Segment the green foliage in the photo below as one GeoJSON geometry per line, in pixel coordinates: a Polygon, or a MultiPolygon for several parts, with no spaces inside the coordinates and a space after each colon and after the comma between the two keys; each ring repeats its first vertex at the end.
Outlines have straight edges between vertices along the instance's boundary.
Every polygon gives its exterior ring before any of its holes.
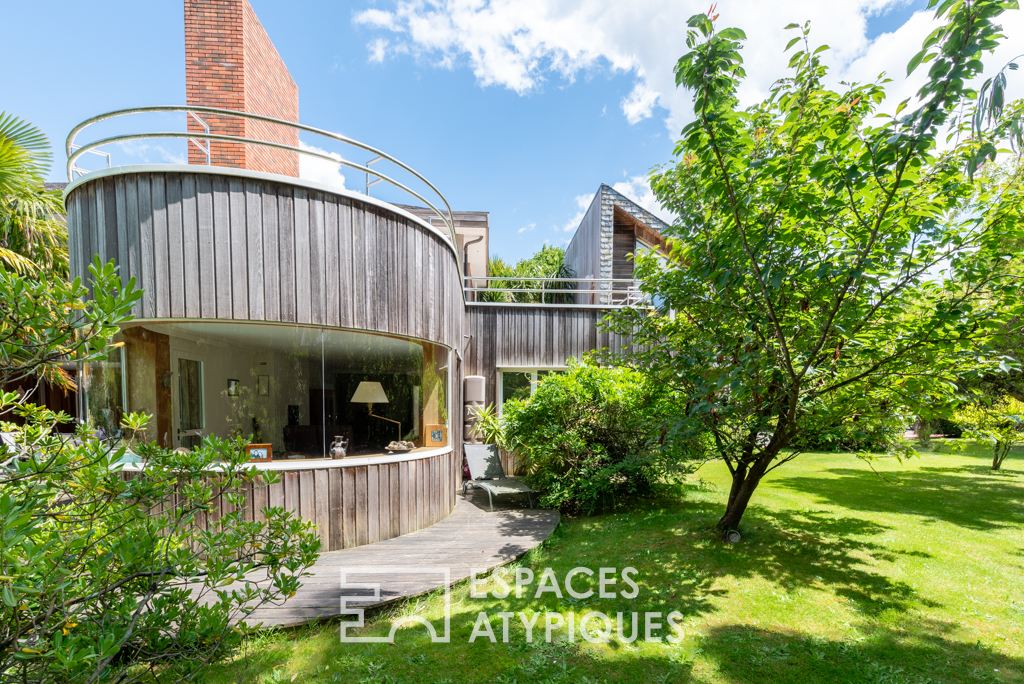
{"type": "Polygon", "coordinates": [[[994,400],[982,398],[978,401],[965,404],[958,409],[955,415],[955,421],[964,429],[963,438],[991,446],[993,455],[992,470],[999,470],[1007,457],[1014,441],[1019,438],[1021,432],[1024,428],[1024,403],[1012,397],[1004,397],[994,400]]]}
{"type": "Polygon", "coordinates": [[[132,306],[143,294],[134,288],[133,278],[124,289],[113,263],[101,264],[97,255],[89,268],[91,276],[90,289],[83,285],[80,278],[70,283],[58,274],[41,273],[33,277],[26,277],[0,267],[0,387],[39,374],[58,385],[69,386],[70,380],[59,365],[69,358],[85,362],[106,358],[109,340],[118,331],[118,325],[130,319],[132,306]],[[84,299],[92,290],[93,303],[84,299]]]}
{"type": "Polygon", "coordinates": [[[530,399],[509,401],[504,404],[500,429],[489,431],[499,444],[522,459],[531,485],[543,492],[542,503],[570,513],[592,513],[616,499],[630,500],[650,495],[652,484],[669,472],[683,470],[687,462],[704,458],[699,441],[683,442],[672,439],[663,428],[666,417],[674,411],[670,396],[640,373],[628,368],[605,368],[574,360],[566,373],[546,376],[530,399]]]}
{"type": "Polygon", "coordinates": [[[65,214],[61,192],[46,191],[44,187],[45,175],[52,158],[48,140],[36,127],[5,112],[0,112],[0,263],[21,273],[33,272],[42,269],[66,274],[68,261],[66,228],[61,218],[65,214]]]}
{"type": "Polygon", "coordinates": [[[613,330],[632,335],[640,350],[632,361],[656,381],[681,393],[687,405],[676,422],[713,435],[717,451],[735,477],[720,530],[735,528],[762,476],[796,456],[789,448],[852,424],[877,425],[899,415],[939,415],[956,404],[957,383],[965,377],[1015,368],[1015,362],[994,352],[994,341],[1014,330],[1021,300],[1011,258],[1022,237],[1020,168],[989,183],[976,183],[966,168],[983,142],[969,135],[950,141],[954,148],[939,153],[935,141],[941,131],[958,130],[954,115],[975,96],[964,84],[982,71],[981,53],[995,47],[1001,37],[993,19],[1015,2],[943,3],[936,14],[944,23],[930,35],[910,66],[931,65],[915,107],[901,102],[894,117],[879,113],[885,81],[828,89],[822,47],[811,48],[806,24],[791,43],[790,75],[777,81],[766,100],[744,111],[738,108],[736,90],[745,76],[740,55],[744,35],[737,29],[716,30],[712,19],[702,14],[690,19],[689,52],[677,63],[677,83],[694,92],[695,121],[685,128],[675,150],[677,161],[652,175],[652,187],[664,207],[681,217],[668,232],[673,248],[666,268],[645,254],[636,257],[643,290],[665,302],[664,310],[626,309],[611,322],[613,330]]]}
{"type": "MultiPolygon", "coordinates": [[[[250,628],[243,621],[233,628],[228,622],[245,616],[251,606],[282,601],[297,589],[302,572],[316,559],[320,542],[312,527],[281,508],[263,509],[264,521],[243,522],[247,491],[267,480],[250,465],[243,448],[248,439],[206,439],[200,449],[181,453],[137,442],[147,417],[129,414],[122,427],[131,440],[120,445],[100,440],[83,425],[70,439],[54,429],[70,417],[30,404],[17,392],[1,392],[0,429],[13,439],[0,453],[0,682],[91,682],[178,681],[194,677],[205,664],[229,652],[250,628]],[[129,467],[128,445],[143,463],[129,467]],[[22,418],[22,426],[5,421],[13,414],[22,418]]],[[[0,331],[1,374],[4,381],[34,375],[58,377],[59,364],[67,359],[94,360],[106,358],[111,337],[141,293],[122,286],[113,265],[96,262],[91,268],[93,300],[80,300],[88,292],[78,281],[70,285],[44,272],[32,280],[0,268],[0,306],[5,306],[0,331]]]]}
{"type": "Polygon", "coordinates": [[[860,452],[881,453],[894,450],[902,446],[902,439],[910,421],[909,416],[902,414],[890,414],[883,412],[857,420],[844,420],[833,426],[823,425],[815,432],[804,432],[795,436],[790,448],[797,451],[834,452],[860,452]]]}
{"type": "MultiPolygon", "coordinates": [[[[541,250],[528,259],[521,260],[513,266],[506,263],[495,254],[488,263],[488,276],[502,279],[488,281],[488,288],[494,290],[528,290],[541,289],[541,283],[521,278],[542,278],[551,279],[576,277],[573,269],[564,263],[564,249],[545,245],[541,250]]],[[[478,292],[479,301],[499,302],[540,303],[542,299],[546,303],[569,303],[574,301],[574,294],[557,291],[576,290],[574,282],[553,281],[545,283],[543,289],[556,291],[554,293],[528,292],[478,292]]]]}

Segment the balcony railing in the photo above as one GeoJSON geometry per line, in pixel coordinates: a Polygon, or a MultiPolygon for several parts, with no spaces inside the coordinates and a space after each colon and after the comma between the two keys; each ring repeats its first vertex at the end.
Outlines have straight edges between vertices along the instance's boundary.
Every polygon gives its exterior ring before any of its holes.
{"type": "Polygon", "coordinates": [[[647,301],[649,296],[639,290],[639,281],[631,279],[599,278],[590,277],[578,278],[552,278],[501,276],[471,276],[464,277],[464,286],[467,302],[481,304],[491,303],[505,305],[553,305],[609,307],[633,306],[647,301]]]}
{"type": "Polygon", "coordinates": [[[76,163],[86,153],[101,154],[107,157],[107,166],[110,167],[110,156],[96,148],[136,140],[163,139],[183,139],[205,154],[207,165],[211,162],[211,141],[260,146],[289,151],[321,159],[363,172],[367,175],[367,188],[378,182],[385,182],[415,198],[437,213],[445,223],[449,240],[453,240],[454,226],[451,207],[440,191],[426,178],[398,159],[378,149],[343,135],[286,120],[239,111],[197,106],[159,105],[118,110],[95,116],[75,126],[69,134],[66,143],[68,181],[89,172],[78,167],[76,163]],[[377,157],[365,165],[337,156],[263,139],[212,133],[201,115],[238,118],[273,124],[324,137],[373,154],[377,157]],[[205,128],[205,132],[189,131],[156,131],[120,134],[81,144],[76,142],[77,136],[88,127],[105,120],[146,113],[184,113],[205,128]],[[370,165],[380,161],[388,161],[424,184],[437,198],[432,202],[415,190],[370,165]],[[437,207],[438,199],[445,208],[444,212],[437,207]],[[369,181],[371,175],[378,180],[369,181]]]}

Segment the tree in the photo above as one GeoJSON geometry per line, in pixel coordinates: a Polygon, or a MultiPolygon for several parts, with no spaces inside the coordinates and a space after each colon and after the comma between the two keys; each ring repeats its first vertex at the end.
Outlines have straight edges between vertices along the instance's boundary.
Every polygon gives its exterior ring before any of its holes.
{"type": "Polygon", "coordinates": [[[26,122],[4,112],[0,112],[0,262],[19,273],[35,272],[41,268],[68,274],[67,236],[63,220],[64,210],[61,192],[45,191],[44,182],[46,172],[52,160],[48,140],[38,129],[26,122]]]}
{"type": "MultiPolygon", "coordinates": [[[[312,526],[279,507],[264,508],[255,522],[244,522],[247,492],[271,478],[249,467],[244,438],[225,440],[207,438],[197,450],[180,454],[151,444],[129,443],[141,466],[129,467],[128,443],[100,439],[83,424],[71,440],[54,429],[70,417],[28,403],[24,394],[0,391],[0,430],[12,437],[0,449],[0,682],[171,682],[193,678],[205,664],[230,652],[251,628],[243,620],[255,606],[281,603],[299,587],[301,574],[316,560],[320,542],[312,526]],[[23,418],[20,426],[6,421],[12,413],[23,418]]],[[[90,268],[90,288],[40,270],[30,278],[0,267],[0,381],[35,375],[71,381],[59,371],[59,363],[72,359],[85,363],[105,360],[112,347],[110,340],[141,294],[132,283],[123,288],[113,263],[101,265],[97,259],[90,268]]],[[[143,432],[147,417],[132,414],[121,425],[132,437],[143,432]]]]}
{"type": "Polygon", "coordinates": [[[556,303],[574,302],[576,296],[570,292],[562,294],[557,291],[574,290],[576,284],[572,282],[558,281],[552,279],[563,278],[570,279],[575,277],[575,273],[571,267],[564,263],[565,250],[557,247],[544,246],[538,252],[528,259],[519,260],[513,267],[495,254],[488,262],[488,275],[502,280],[488,280],[487,288],[494,290],[506,290],[498,292],[478,292],[479,301],[532,303],[537,302],[556,303]],[[535,280],[521,280],[524,278],[542,278],[554,280],[545,283],[543,289],[553,291],[543,293],[529,291],[542,289],[541,283],[535,280]],[[508,290],[523,290],[523,292],[514,292],[508,290]]]}
{"type": "Polygon", "coordinates": [[[1024,427],[1024,403],[1012,397],[1004,397],[993,400],[983,396],[976,401],[967,403],[960,407],[955,414],[955,421],[964,428],[963,438],[986,444],[993,448],[992,470],[1000,470],[1014,442],[1024,427]]]}
{"type": "Polygon", "coordinates": [[[637,256],[637,273],[644,291],[665,300],[662,309],[628,308],[610,319],[609,326],[631,336],[638,349],[631,361],[686,398],[686,408],[671,424],[674,431],[706,431],[733,476],[726,509],[717,526],[722,533],[736,529],[763,476],[796,457],[794,441],[853,422],[876,423],[895,414],[920,415],[953,405],[958,378],[1013,366],[1013,360],[988,352],[997,337],[1017,331],[1007,323],[1021,310],[1007,247],[1021,238],[1020,171],[987,186],[974,183],[968,168],[981,143],[969,132],[948,140],[952,150],[938,151],[937,136],[959,125],[953,115],[974,96],[966,84],[982,70],[981,53],[997,46],[1000,28],[992,21],[1016,3],[979,0],[943,4],[936,12],[942,21],[907,67],[931,66],[912,108],[908,99],[879,119],[885,80],[828,89],[821,47],[810,47],[808,26],[789,25],[800,32],[786,49],[799,45],[790,62],[790,74],[776,82],[764,102],[743,111],[735,93],[744,76],[740,52],[745,35],[738,29],[716,30],[713,17],[698,14],[689,20],[688,51],[676,65],[677,84],[693,91],[695,120],[682,131],[674,164],[654,172],[650,182],[661,204],[679,217],[669,231],[672,255],[664,269],[652,257],[637,256]]]}

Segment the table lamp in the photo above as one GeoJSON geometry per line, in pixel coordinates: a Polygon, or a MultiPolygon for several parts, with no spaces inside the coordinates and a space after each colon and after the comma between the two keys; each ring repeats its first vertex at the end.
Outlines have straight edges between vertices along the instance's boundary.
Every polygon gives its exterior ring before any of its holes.
{"type": "Polygon", "coordinates": [[[389,403],[384,391],[380,382],[366,381],[361,381],[351,399],[351,403],[364,403],[368,404],[369,415],[398,425],[398,441],[402,441],[401,422],[374,414],[371,409],[374,403],[389,403]]]}

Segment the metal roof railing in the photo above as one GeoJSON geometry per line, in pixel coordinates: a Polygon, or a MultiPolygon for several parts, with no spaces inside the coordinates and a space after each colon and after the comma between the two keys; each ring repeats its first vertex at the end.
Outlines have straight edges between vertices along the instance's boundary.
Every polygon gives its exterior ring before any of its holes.
{"type": "Polygon", "coordinates": [[[421,201],[438,215],[447,225],[450,239],[454,242],[454,224],[451,207],[441,192],[426,178],[398,159],[378,149],[343,135],[290,121],[240,111],[198,106],[159,105],[116,110],[87,119],[72,129],[66,142],[68,182],[74,181],[74,174],[84,175],[88,172],[78,167],[75,162],[86,153],[97,153],[96,148],[126,141],[152,139],[185,139],[205,153],[207,165],[210,165],[210,144],[215,141],[270,147],[326,160],[376,177],[378,181],[368,182],[367,188],[375,182],[384,181],[421,201]],[[350,161],[343,158],[268,140],[223,134],[213,134],[199,114],[241,118],[278,125],[321,136],[344,143],[376,155],[374,161],[387,160],[413,176],[427,186],[440,199],[447,211],[443,212],[433,203],[403,183],[365,165],[350,161]],[[194,118],[205,128],[205,132],[189,131],[159,131],[116,135],[83,144],[76,143],[76,137],[86,128],[101,121],[135,114],[183,112],[194,118]],[[205,141],[205,148],[200,142],[205,141]]]}
{"type": "Polygon", "coordinates": [[[586,277],[582,278],[495,276],[479,276],[469,275],[464,277],[464,288],[468,303],[481,303],[540,305],[561,305],[615,307],[634,306],[647,301],[649,296],[639,290],[639,281],[632,279],[586,277]],[[486,294],[509,295],[513,298],[522,295],[537,295],[537,301],[530,301],[501,299],[489,301],[482,296],[486,294]],[[560,301],[565,299],[575,300],[570,302],[560,301]]]}

